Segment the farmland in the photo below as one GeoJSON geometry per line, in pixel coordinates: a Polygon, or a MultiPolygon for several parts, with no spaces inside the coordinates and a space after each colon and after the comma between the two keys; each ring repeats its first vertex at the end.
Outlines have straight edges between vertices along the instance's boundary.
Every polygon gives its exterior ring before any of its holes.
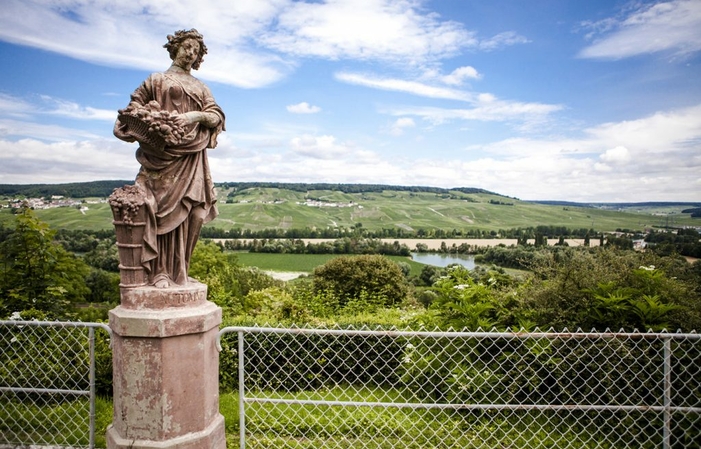
{"type": "MultiPolygon", "coordinates": [[[[220,216],[206,226],[228,230],[237,229],[260,231],[267,229],[351,229],[360,227],[370,231],[391,229],[411,234],[420,230],[468,231],[473,230],[498,233],[505,229],[535,227],[540,225],[565,227],[572,229],[593,229],[599,232],[611,232],[617,229],[641,230],[659,226],[699,226],[700,221],[680,212],[689,205],[666,204],[662,206],[588,207],[581,205],[554,205],[529,202],[490,193],[467,193],[460,191],[431,192],[423,191],[393,190],[388,185],[386,190],[351,193],[335,190],[311,190],[304,191],[267,187],[232,188],[220,187],[218,192],[220,216]]],[[[55,229],[105,230],[113,228],[109,204],[90,201],[86,208],[66,207],[36,210],[37,216],[55,229]]],[[[9,220],[10,211],[6,209],[0,213],[0,222],[9,220]]]]}

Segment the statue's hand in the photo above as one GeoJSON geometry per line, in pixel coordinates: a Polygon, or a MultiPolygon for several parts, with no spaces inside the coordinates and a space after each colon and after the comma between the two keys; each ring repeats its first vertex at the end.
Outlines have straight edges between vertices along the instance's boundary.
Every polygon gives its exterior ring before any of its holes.
{"type": "Polygon", "coordinates": [[[181,127],[184,127],[191,124],[197,123],[201,121],[200,117],[202,113],[197,111],[193,111],[178,115],[175,119],[175,123],[181,127]]]}
{"type": "Polygon", "coordinates": [[[178,124],[183,127],[190,124],[196,123],[200,123],[207,127],[212,128],[218,125],[220,120],[218,115],[214,113],[209,112],[191,111],[192,112],[183,113],[178,116],[179,123],[178,124]]]}

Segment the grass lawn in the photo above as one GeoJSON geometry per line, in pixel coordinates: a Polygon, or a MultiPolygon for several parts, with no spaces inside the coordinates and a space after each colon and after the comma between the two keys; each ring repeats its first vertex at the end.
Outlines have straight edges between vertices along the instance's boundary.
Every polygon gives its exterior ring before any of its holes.
{"type": "MultiPolygon", "coordinates": [[[[477,411],[372,406],[362,405],[350,406],[276,403],[258,403],[245,404],[246,448],[285,448],[308,449],[324,447],[343,448],[403,448],[416,449],[439,448],[508,448],[512,449],[551,448],[616,448],[621,440],[627,441],[632,430],[614,423],[602,429],[597,423],[598,414],[557,413],[550,411],[509,411],[505,410],[477,411]]],[[[247,392],[248,396],[293,400],[297,399],[334,400],[375,401],[379,396],[402,402],[401,393],[385,389],[378,391],[365,387],[358,388],[337,386],[314,392],[281,393],[247,392]]],[[[220,410],[226,419],[227,447],[231,449],[239,447],[239,409],[237,393],[225,393],[220,396],[220,410]]]]}

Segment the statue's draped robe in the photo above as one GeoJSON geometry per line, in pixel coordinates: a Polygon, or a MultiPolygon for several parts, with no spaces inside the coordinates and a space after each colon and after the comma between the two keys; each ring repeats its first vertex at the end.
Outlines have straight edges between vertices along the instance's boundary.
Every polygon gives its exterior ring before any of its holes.
{"type": "MultiPolygon", "coordinates": [[[[210,173],[206,148],[215,148],[217,135],[224,129],[224,114],[206,85],[187,73],[170,70],[164,73],[154,73],[131,95],[131,102],[143,106],[156,99],[162,110],[180,113],[195,111],[215,113],[220,117],[219,125],[211,129],[200,123],[188,125],[185,136],[177,146],[167,146],[160,152],[141,144],[135,155],[142,166],[135,181],[146,193],[147,218],[141,260],[143,266],[149,274],[149,282],[153,284],[164,278],[180,285],[188,282],[187,274],[191,256],[202,226],[217,217],[216,198],[210,173]]],[[[126,133],[126,127],[118,119],[113,133],[120,139],[133,142],[134,138],[126,133]]]]}

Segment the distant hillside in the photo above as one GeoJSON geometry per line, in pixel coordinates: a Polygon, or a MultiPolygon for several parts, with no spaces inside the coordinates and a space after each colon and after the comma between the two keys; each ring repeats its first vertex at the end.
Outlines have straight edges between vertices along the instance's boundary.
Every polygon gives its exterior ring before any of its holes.
{"type": "MultiPolygon", "coordinates": [[[[206,227],[224,230],[277,231],[291,231],[303,229],[344,231],[361,228],[388,236],[413,235],[420,237],[454,235],[505,236],[504,230],[544,227],[556,227],[586,233],[590,230],[609,232],[619,229],[642,230],[653,227],[699,226],[701,220],[691,216],[695,203],[625,203],[616,204],[606,203],[540,202],[522,201],[477,188],[458,188],[450,189],[420,186],[398,186],[374,184],[287,183],[265,182],[232,182],[217,184],[219,216],[206,227]]],[[[109,204],[87,200],[83,207],[36,208],[37,215],[56,229],[77,229],[104,230],[113,228],[109,204]]],[[[0,185],[0,194],[11,199],[21,195],[32,197],[59,195],[76,198],[97,197],[105,198],[117,187],[134,182],[115,180],[84,183],[45,185],[0,185]]],[[[11,210],[5,209],[0,215],[0,222],[11,219],[11,210]]]]}
{"type": "Polygon", "coordinates": [[[343,192],[344,193],[364,193],[388,191],[395,191],[433,193],[450,193],[451,191],[469,194],[477,194],[482,193],[503,196],[496,193],[477,188],[458,187],[449,189],[436,187],[422,186],[403,186],[376,184],[349,184],[317,183],[291,183],[269,182],[228,182],[224,183],[217,183],[216,186],[226,189],[231,189],[237,191],[253,188],[269,188],[290,190],[298,192],[303,192],[323,190],[343,192]]]}
{"type": "Polygon", "coordinates": [[[584,203],[580,202],[560,201],[555,200],[551,201],[547,200],[534,200],[529,202],[548,205],[564,206],[583,207],[614,209],[645,208],[667,207],[668,206],[701,207],[701,203],[697,202],[613,202],[588,202],[584,203]]]}
{"type": "MultiPolygon", "coordinates": [[[[496,195],[500,194],[477,188],[458,187],[450,189],[425,186],[401,186],[374,184],[293,183],[267,182],[225,182],[223,183],[215,183],[215,187],[237,191],[253,188],[274,188],[302,192],[324,190],[348,193],[359,193],[380,192],[384,190],[431,193],[447,193],[451,191],[472,194],[482,193],[496,195]]],[[[77,183],[53,184],[0,184],[0,195],[8,196],[43,197],[57,195],[75,198],[98,197],[108,197],[114,189],[134,182],[121,180],[106,180],[77,183]]]]}
{"type": "Polygon", "coordinates": [[[0,184],[0,195],[7,196],[22,196],[28,198],[40,198],[49,196],[62,196],[74,198],[103,197],[102,198],[109,196],[114,189],[133,182],[134,181],[114,180],[107,180],[103,181],[97,181],[77,183],[53,184],[0,184]]]}

